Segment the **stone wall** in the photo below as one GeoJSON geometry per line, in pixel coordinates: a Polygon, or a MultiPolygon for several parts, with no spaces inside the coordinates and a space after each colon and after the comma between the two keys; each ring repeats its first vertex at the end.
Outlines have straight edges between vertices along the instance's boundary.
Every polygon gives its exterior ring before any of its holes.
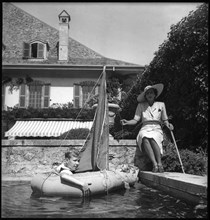
{"type": "MultiPolygon", "coordinates": [[[[33,176],[37,173],[44,172],[48,172],[52,170],[52,163],[57,162],[61,162],[64,158],[65,152],[70,151],[75,148],[79,150],[82,148],[79,146],[56,146],[52,147],[46,146],[2,146],[2,175],[8,176],[33,176]]],[[[127,164],[130,166],[134,166],[134,160],[136,149],[136,147],[132,146],[113,146],[109,148],[109,169],[115,169],[122,165],[127,164]]]]}

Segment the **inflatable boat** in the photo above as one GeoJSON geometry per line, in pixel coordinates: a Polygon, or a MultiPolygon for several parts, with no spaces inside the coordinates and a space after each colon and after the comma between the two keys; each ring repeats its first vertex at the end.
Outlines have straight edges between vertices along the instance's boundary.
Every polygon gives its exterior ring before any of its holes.
{"type": "MultiPolygon", "coordinates": [[[[137,180],[137,176],[135,172],[128,173],[119,171],[110,171],[104,170],[106,171],[96,171],[92,172],[78,173],[73,175],[75,179],[88,183],[90,191],[90,195],[92,196],[100,194],[106,194],[113,191],[121,189],[125,189],[129,184],[129,186],[134,185],[137,180]]],[[[47,196],[62,196],[62,197],[66,196],[71,197],[81,197],[84,195],[80,189],[70,185],[69,183],[62,181],[59,175],[53,174],[49,175],[42,174],[38,174],[32,178],[31,183],[31,187],[34,195],[47,196]]]]}

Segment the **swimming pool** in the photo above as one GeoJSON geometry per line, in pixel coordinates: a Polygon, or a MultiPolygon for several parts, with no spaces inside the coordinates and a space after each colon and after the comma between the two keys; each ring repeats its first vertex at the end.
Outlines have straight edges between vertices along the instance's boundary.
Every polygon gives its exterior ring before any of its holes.
{"type": "Polygon", "coordinates": [[[207,218],[207,207],[201,204],[195,205],[189,204],[174,197],[172,197],[158,190],[149,188],[142,184],[138,183],[132,188],[111,193],[104,195],[93,197],[90,199],[73,199],[58,197],[43,197],[37,198],[31,197],[32,190],[29,182],[2,181],[2,197],[1,214],[3,218],[68,218],[105,218],[207,218]]]}

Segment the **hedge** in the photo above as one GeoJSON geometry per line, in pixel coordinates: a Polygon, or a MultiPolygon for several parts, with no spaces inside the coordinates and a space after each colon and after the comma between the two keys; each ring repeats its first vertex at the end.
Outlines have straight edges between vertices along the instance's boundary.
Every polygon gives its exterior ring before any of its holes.
{"type": "Polygon", "coordinates": [[[86,139],[88,134],[89,134],[89,129],[85,128],[81,128],[77,129],[72,129],[62,134],[59,138],[60,139],[64,140],[73,139],[71,140],[77,139],[81,140],[82,139],[86,139]]]}

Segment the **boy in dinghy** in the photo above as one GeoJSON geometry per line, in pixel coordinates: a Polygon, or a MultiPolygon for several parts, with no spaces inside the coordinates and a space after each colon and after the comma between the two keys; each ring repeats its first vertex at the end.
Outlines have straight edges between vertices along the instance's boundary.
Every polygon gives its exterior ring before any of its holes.
{"type": "Polygon", "coordinates": [[[73,151],[71,152],[66,152],[65,155],[65,160],[59,165],[54,163],[53,166],[53,167],[58,174],[59,172],[60,178],[61,176],[61,181],[64,181],[69,183],[81,189],[83,193],[83,196],[89,196],[90,194],[90,190],[87,183],[83,182],[80,181],[74,178],[73,175],[79,164],[79,157],[77,152],[73,151]]]}

